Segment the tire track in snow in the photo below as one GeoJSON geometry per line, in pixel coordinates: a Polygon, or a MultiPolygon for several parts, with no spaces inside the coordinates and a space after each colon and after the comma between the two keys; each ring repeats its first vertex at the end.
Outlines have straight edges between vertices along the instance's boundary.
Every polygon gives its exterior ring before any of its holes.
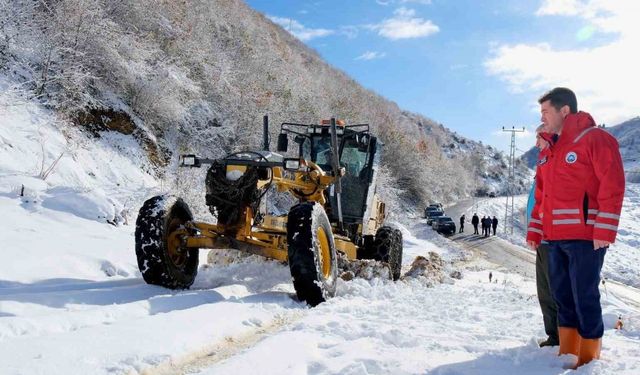
{"type": "Polygon", "coordinates": [[[633,307],[636,311],[640,312],[640,289],[635,288],[613,280],[606,279],[604,286],[606,295],[610,293],[616,298],[633,307]]]}
{"type": "Polygon", "coordinates": [[[296,311],[292,313],[280,315],[267,324],[239,335],[226,337],[222,342],[219,342],[190,353],[152,367],[146,368],[139,372],[134,372],[131,374],[150,375],[169,375],[191,373],[195,373],[199,372],[255,346],[264,339],[273,335],[306,316],[308,309],[296,311]]]}

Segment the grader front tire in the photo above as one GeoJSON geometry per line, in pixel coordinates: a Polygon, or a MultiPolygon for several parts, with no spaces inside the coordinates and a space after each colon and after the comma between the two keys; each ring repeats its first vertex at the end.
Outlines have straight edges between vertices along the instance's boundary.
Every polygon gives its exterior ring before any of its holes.
{"type": "Polygon", "coordinates": [[[289,212],[287,224],[288,260],[295,290],[299,300],[305,301],[311,306],[315,306],[329,298],[335,295],[337,275],[337,255],[330,223],[324,210],[320,204],[312,202],[306,202],[293,207],[289,212]]]}
{"type": "Polygon", "coordinates": [[[193,283],[197,273],[199,258],[199,249],[190,248],[188,249],[182,248],[179,238],[171,233],[183,227],[185,223],[191,221],[193,217],[186,203],[181,199],[174,196],[161,195],[151,198],[145,202],[141,208],[136,222],[135,239],[135,248],[139,269],[146,283],[161,286],[172,289],[188,289],[193,283]]]}

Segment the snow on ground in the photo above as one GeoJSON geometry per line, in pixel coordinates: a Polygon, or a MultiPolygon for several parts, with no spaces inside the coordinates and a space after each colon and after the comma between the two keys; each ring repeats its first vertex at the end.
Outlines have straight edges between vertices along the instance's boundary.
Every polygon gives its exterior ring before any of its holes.
{"type": "MultiPolygon", "coordinates": [[[[0,179],[0,236],[4,261],[0,271],[0,374],[119,374],[194,373],[335,374],[493,374],[497,373],[562,374],[569,357],[557,357],[553,349],[538,349],[535,341],[544,336],[533,280],[494,271],[495,283],[489,283],[484,264],[419,222],[414,227],[397,224],[403,232],[405,250],[404,271],[415,256],[435,251],[447,262],[446,273],[464,265],[461,281],[447,277],[444,283],[433,286],[422,277],[394,282],[382,279],[339,281],[336,297],[312,309],[295,300],[288,266],[252,256],[232,265],[205,265],[206,251],[201,251],[201,267],[191,290],[175,291],[145,284],[138,271],[134,252],[133,225],[108,225],[105,220],[116,217],[120,208],[132,207],[128,222],[133,223],[141,200],[158,187],[155,179],[139,169],[144,165],[139,147],[128,138],[112,135],[82,143],[83,137],[60,125],[50,113],[31,103],[19,103],[9,92],[0,93],[0,179]],[[64,151],[61,161],[46,180],[36,177],[41,169],[42,139],[46,139],[44,156],[47,166],[64,151]],[[24,183],[25,196],[18,196],[24,183]]],[[[605,292],[603,296],[606,329],[602,359],[576,371],[581,374],[636,374],[640,372],[640,312],[605,292]],[[617,331],[612,328],[618,315],[625,316],[625,330],[617,331]]],[[[639,237],[631,229],[621,237],[628,243],[639,237]]],[[[629,213],[637,216],[638,199],[631,199],[629,213]]]]}
{"type": "MultiPolygon", "coordinates": [[[[634,287],[640,287],[640,183],[627,183],[618,234],[616,241],[608,250],[603,268],[603,276],[610,279],[615,280],[634,287]]],[[[477,212],[481,218],[484,215],[496,215],[500,221],[497,230],[497,236],[522,247],[524,252],[526,248],[526,226],[524,220],[524,214],[528,195],[515,196],[515,222],[513,234],[504,231],[504,217],[506,202],[506,197],[479,199],[477,205],[477,212]]],[[[467,215],[467,220],[471,220],[471,209],[467,215]]]]}
{"type": "Polygon", "coordinates": [[[131,215],[148,195],[150,191],[158,188],[158,180],[142,170],[151,170],[144,151],[132,137],[112,132],[102,132],[100,138],[90,139],[49,111],[34,103],[21,99],[17,92],[7,90],[8,84],[0,76],[0,195],[14,197],[22,193],[31,210],[37,210],[43,207],[62,212],[70,212],[81,217],[103,222],[123,220],[122,216],[131,215]]]}

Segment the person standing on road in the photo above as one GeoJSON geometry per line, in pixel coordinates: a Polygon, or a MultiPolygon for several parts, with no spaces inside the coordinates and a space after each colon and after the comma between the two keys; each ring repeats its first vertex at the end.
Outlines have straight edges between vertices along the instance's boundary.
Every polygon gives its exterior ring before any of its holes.
{"type": "Polygon", "coordinates": [[[560,137],[549,152],[546,169],[536,180],[535,203],[531,219],[541,222],[542,229],[537,231],[528,230],[527,241],[534,250],[543,239],[549,241],[549,267],[552,292],[558,307],[558,313],[560,354],[571,353],[578,356],[577,367],[599,358],[604,328],[598,288],[601,270],[608,246],[615,242],[625,190],[625,177],[618,143],[614,137],[604,130],[597,127],[590,114],[577,111],[577,102],[575,94],[567,88],[555,88],[538,99],[541,109],[541,118],[546,130],[560,137]]]}
{"type": "MultiPolygon", "coordinates": [[[[558,331],[557,306],[552,296],[548,263],[549,245],[544,239],[536,249],[536,283],[538,300],[542,312],[545,331],[547,335],[547,339],[539,342],[539,347],[552,346],[558,346],[559,342],[558,331]]],[[[538,175],[542,175],[546,170],[549,152],[554,142],[553,136],[551,134],[544,132],[544,123],[536,129],[536,146],[539,150],[539,153],[536,170],[536,176],[528,198],[526,215],[528,231],[538,232],[542,232],[542,221],[530,218],[535,204],[535,194],[536,182],[538,175]]]]}
{"type": "Polygon", "coordinates": [[[484,216],[482,220],[483,233],[484,237],[488,237],[490,235],[490,231],[491,221],[490,217],[488,217],[484,216]]]}
{"type": "Polygon", "coordinates": [[[493,216],[493,218],[491,222],[493,231],[493,235],[495,236],[496,235],[496,231],[498,223],[498,220],[496,216],[493,216]]]}
{"type": "Polygon", "coordinates": [[[473,216],[471,222],[474,228],[474,234],[478,235],[479,234],[478,231],[479,218],[476,212],[473,216]]]}
{"type": "Polygon", "coordinates": [[[464,229],[465,215],[463,214],[460,218],[460,224],[459,233],[463,233],[464,229]]]}

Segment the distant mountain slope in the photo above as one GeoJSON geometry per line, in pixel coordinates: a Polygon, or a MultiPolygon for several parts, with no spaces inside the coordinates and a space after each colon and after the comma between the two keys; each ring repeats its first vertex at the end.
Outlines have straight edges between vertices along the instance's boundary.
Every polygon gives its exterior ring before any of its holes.
{"type": "MultiPolygon", "coordinates": [[[[274,125],[284,121],[311,123],[333,116],[355,123],[367,122],[385,144],[382,175],[389,175],[387,191],[400,192],[400,198],[411,206],[419,206],[430,200],[450,200],[471,194],[478,189],[504,190],[506,158],[495,150],[459,136],[428,118],[403,111],[394,103],[363,87],[339,70],[324,62],[320,56],[286,31],[239,0],[197,0],[186,2],[147,0],[123,1],[91,0],[67,0],[63,2],[14,1],[4,5],[0,14],[0,68],[36,98],[96,136],[108,130],[129,134],[138,140],[159,172],[174,182],[176,154],[189,151],[209,157],[220,157],[237,150],[260,147],[261,139],[261,117],[267,113],[274,125]]],[[[518,189],[524,188],[529,172],[518,166],[518,189]]],[[[275,139],[279,127],[271,126],[271,138],[275,139]]]]}
{"type": "Polygon", "coordinates": [[[640,116],[639,116],[612,127],[606,128],[605,129],[615,136],[619,143],[622,157],[625,163],[636,163],[640,161],[640,116]]]}
{"type": "Polygon", "coordinates": [[[535,167],[539,153],[538,149],[536,147],[532,147],[527,151],[520,156],[520,159],[528,168],[535,169],[535,167]]]}

